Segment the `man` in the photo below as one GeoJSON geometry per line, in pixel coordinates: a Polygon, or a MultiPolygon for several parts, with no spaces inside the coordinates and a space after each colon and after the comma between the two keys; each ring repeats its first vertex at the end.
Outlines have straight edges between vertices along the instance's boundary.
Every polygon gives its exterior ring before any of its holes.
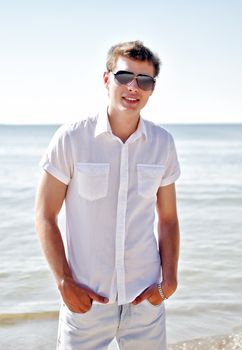
{"type": "Polygon", "coordinates": [[[154,90],[156,77],[159,73],[160,61],[154,54],[139,41],[117,44],[108,51],[107,68],[103,76],[104,84],[108,92],[108,105],[105,111],[74,124],[60,128],[54,137],[41,163],[44,170],[37,194],[36,213],[36,225],[44,253],[53,272],[62,300],[59,323],[58,350],[104,350],[115,337],[121,350],[164,350],[166,346],[165,317],[164,300],[173,294],[177,286],[177,271],[179,244],[179,234],[174,183],[180,172],[173,140],[170,134],[160,127],[141,118],[140,111],[146,104],[154,90]],[[57,219],[63,203],[65,201],[66,219],[66,238],[62,238],[57,219]],[[153,226],[156,205],[158,216],[158,245],[155,238],[153,226]]]}

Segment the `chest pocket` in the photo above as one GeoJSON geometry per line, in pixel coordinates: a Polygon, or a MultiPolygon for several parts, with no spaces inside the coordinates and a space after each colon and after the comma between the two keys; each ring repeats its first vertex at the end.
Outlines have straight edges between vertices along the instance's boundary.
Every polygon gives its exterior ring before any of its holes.
{"type": "Polygon", "coordinates": [[[78,188],[79,195],[84,198],[91,201],[96,200],[102,198],[106,196],[108,191],[108,184],[109,178],[110,164],[106,163],[77,163],[78,188]]]}
{"type": "Polygon", "coordinates": [[[165,167],[161,165],[143,164],[137,164],[138,187],[138,194],[142,196],[147,198],[155,196],[157,192],[161,182],[161,180],[165,170],[165,167]]]}

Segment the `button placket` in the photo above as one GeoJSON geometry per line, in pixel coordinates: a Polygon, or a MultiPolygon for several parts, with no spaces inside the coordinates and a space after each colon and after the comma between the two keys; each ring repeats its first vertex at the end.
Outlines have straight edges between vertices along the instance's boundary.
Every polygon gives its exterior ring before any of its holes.
{"type": "Polygon", "coordinates": [[[125,303],[126,298],[125,281],[124,257],[125,243],[125,236],[126,216],[127,204],[128,182],[128,144],[126,143],[122,145],[120,167],[120,182],[118,196],[117,214],[116,235],[116,245],[115,250],[116,254],[115,256],[117,277],[117,281],[118,301],[119,304],[125,303]]]}

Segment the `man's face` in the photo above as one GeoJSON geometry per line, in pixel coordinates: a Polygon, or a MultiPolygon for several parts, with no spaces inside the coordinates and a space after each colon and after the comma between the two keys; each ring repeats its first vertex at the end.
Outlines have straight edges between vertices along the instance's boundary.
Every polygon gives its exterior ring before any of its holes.
{"type": "Polygon", "coordinates": [[[108,90],[109,98],[109,112],[125,112],[131,114],[139,114],[141,109],[145,106],[153,90],[145,91],[140,88],[137,84],[135,79],[127,85],[120,84],[115,78],[113,74],[119,71],[126,71],[134,73],[136,75],[141,74],[148,75],[154,77],[154,68],[151,62],[145,61],[140,61],[121,56],[119,56],[112,74],[112,72],[104,72],[104,81],[105,85],[108,90]]]}

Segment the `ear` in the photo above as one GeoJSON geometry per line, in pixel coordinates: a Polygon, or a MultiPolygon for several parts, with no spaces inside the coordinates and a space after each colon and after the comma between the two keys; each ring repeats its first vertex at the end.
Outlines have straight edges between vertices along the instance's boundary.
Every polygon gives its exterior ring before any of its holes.
{"type": "Polygon", "coordinates": [[[108,90],[109,84],[109,72],[107,71],[106,70],[103,74],[104,87],[105,86],[108,90]]]}

